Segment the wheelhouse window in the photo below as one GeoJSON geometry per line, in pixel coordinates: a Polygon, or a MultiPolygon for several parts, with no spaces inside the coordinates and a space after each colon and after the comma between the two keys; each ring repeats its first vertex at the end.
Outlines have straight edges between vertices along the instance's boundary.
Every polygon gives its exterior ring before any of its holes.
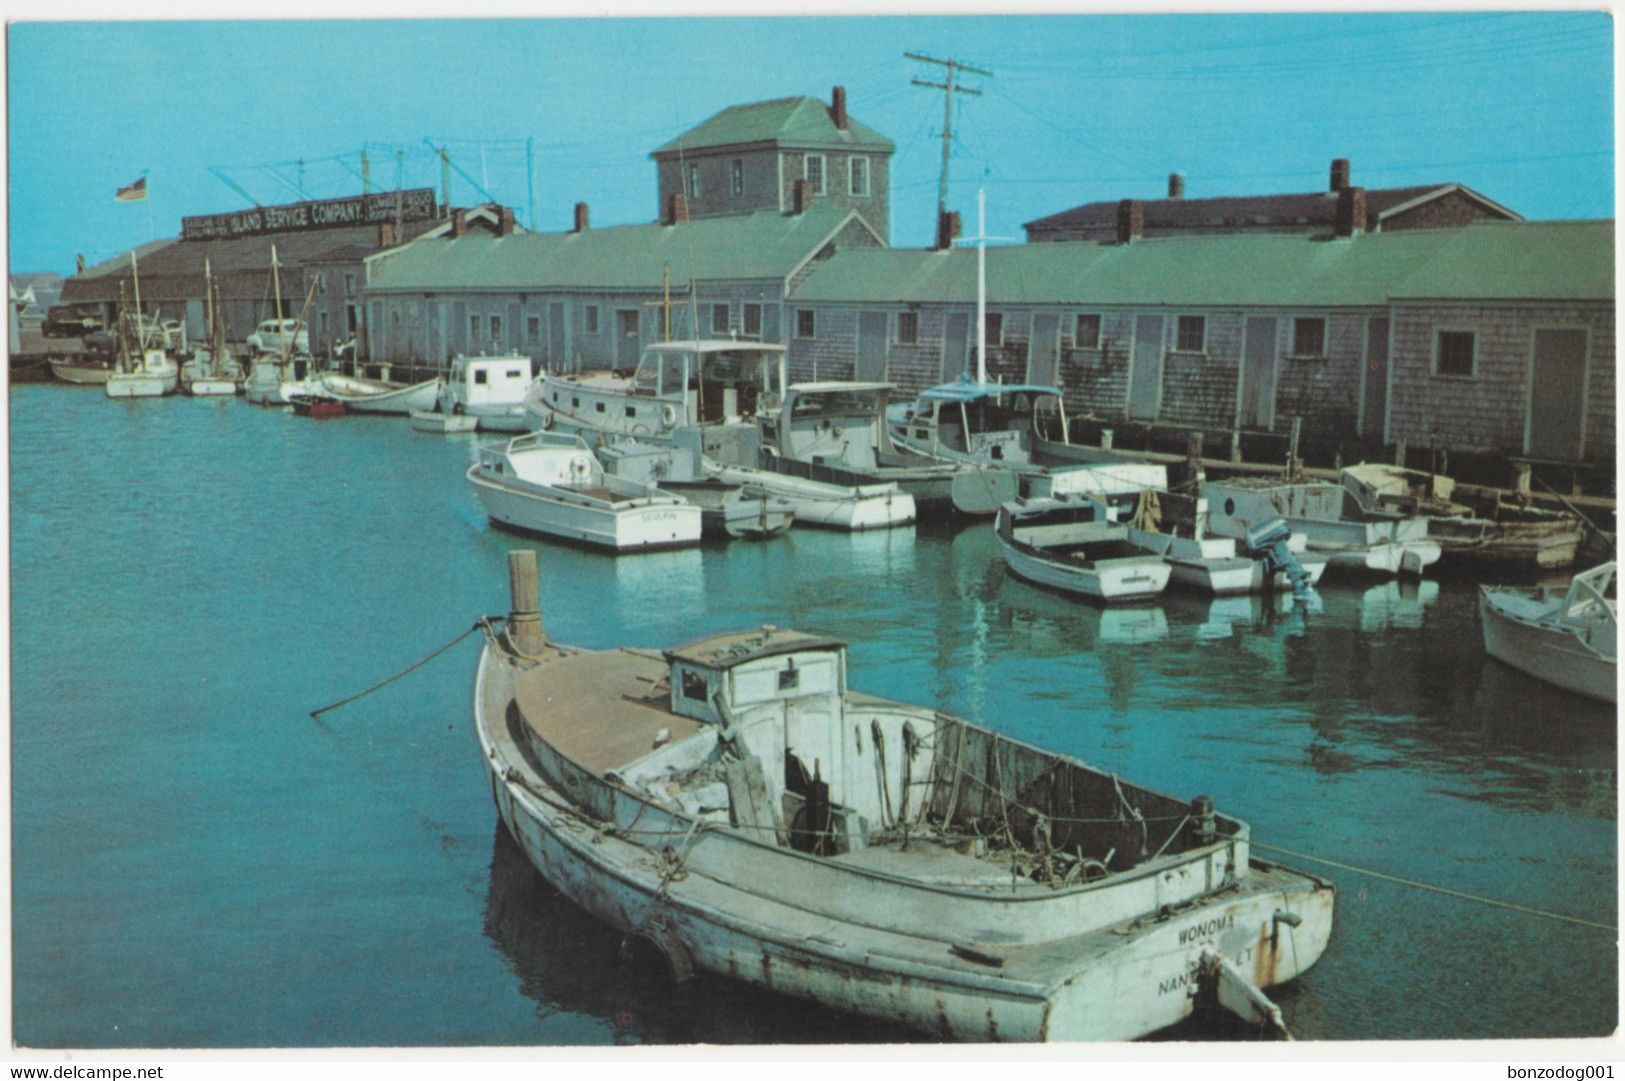
{"type": "Polygon", "coordinates": [[[760,338],[762,331],[762,305],[748,303],[743,306],[743,332],[746,336],[760,338]]]}
{"type": "Polygon", "coordinates": [[[730,318],[730,309],[728,303],[712,304],[711,321],[713,333],[724,335],[728,334],[730,318]]]}
{"type": "Polygon", "coordinates": [[[815,317],[815,311],[811,309],[797,309],[797,337],[805,339],[811,339],[815,337],[816,322],[815,317]]]}
{"type": "Polygon", "coordinates": [[[869,171],[869,162],[867,158],[862,156],[853,156],[849,161],[849,184],[850,194],[854,196],[866,197],[870,194],[869,171]]]}
{"type": "Polygon", "coordinates": [[[1326,344],[1326,319],[1318,317],[1294,318],[1292,355],[1302,357],[1324,357],[1326,344]]]}
{"type": "Polygon", "coordinates": [[[733,197],[741,197],[744,193],[744,177],[743,160],[736,158],[730,162],[730,192],[733,197]]]}
{"type": "Polygon", "coordinates": [[[918,312],[902,312],[897,314],[896,325],[896,340],[897,344],[912,345],[917,344],[919,339],[918,312]]]}
{"type": "Polygon", "coordinates": [[[825,155],[809,153],[805,158],[805,179],[809,181],[814,194],[819,195],[825,194],[825,155]]]}
{"type": "Polygon", "coordinates": [[[1205,316],[1195,316],[1183,315],[1178,317],[1176,343],[1175,349],[1180,352],[1200,353],[1205,351],[1205,316]]]}
{"type": "Polygon", "coordinates": [[[1078,314],[1075,319],[1074,338],[1074,347],[1080,349],[1098,349],[1100,344],[1102,320],[1100,314],[1078,314]]]}
{"type": "Polygon", "coordinates": [[[1463,377],[1472,377],[1475,373],[1476,333],[1470,331],[1442,330],[1437,332],[1435,354],[1435,373],[1439,375],[1463,377]]]}

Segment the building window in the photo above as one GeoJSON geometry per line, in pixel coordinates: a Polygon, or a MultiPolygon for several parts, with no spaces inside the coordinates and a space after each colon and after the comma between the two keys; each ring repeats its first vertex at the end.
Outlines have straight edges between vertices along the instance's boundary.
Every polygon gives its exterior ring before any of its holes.
{"type": "Polygon", "coordinates": [[[1100,345],[1102,324],[1101,316],[1097,314],[1078,314],[1075,321],[1074,338],[1074,347],[1078,349],[1098,349],[1100,345]]]}
{"type": "Polygon", "coordinates": [[[815,337],[815,311],[811,309],[797,309],[797,337],[805,339],[811,339],[815,337]]]}
{"type": "Polygon", "coordinates": [[[747,303],[743,307],[743,333],[747,336],[760,338],[762,331],[762,308],[760,304],[747,303]]]}
{"type": "Polygon", "coordinates": [[[489,319],[491,340],[495,341],[500,340],[502,333],[502,320],[500,315],[491,315],[489,319]]]}
{"type": "Polygon", "coordinates": [[[400,326],[400,311],[398,305],[391,305],[390,312],[392,325],[396,326],[400,326]]]}
{"type": "Polygon", "coordinates": [[[1293,344],[1291,351],[1292,355],[1302,357],[1324,357],[1326,341],[1326,319],[1318,317],[1294,318],[1293,344]]]}
{"type": "Polygon", "coordinates": [[[914,312],[902,312],[897,314],[896,327],[896,343],[906,345],[913,345],[918,343],[918,314],[914,312]]]}
{"type": "Polygon", "coordinates": [[[586,305],[584,311],[584,325],[585,333],[594,334],[599,332],[599,310],[597,305],[586,305]]]}
{"type": "Polygon", "coordinates": [[[862,156],[855,156],[849,159],[849,170],[850,192],[852,196],[866,197],[870,194],[869,175],[869,163],[867,158],[862,156]]]}
{"type": "Polygon", "coordinates": [[[347,272],[344,274],[345,288],[345,296],[354,296],[356,292],[356,275],[352,272],[347,272]]]}
{"type": "Polygon", "coordinates": [[[990,347],[1003,345],[1002,326],[1002,313],[988,312],[985,316],[985,344],[990,347]]]}
{"type": "Polygon", "coordinates": [[[1470,331],[1449,331],[1441,330],[1436,335],[1435,373],[1439,375],[1469,377],[1474,376],[1476,337],[1475,333],[1470,331]]]}
{"type": "Polygon", "coordinates": [[[319,312],[319,320],[320,332],[325,336],[329,330],[329,313],[324,310],[319,312]]]}
{"type": "Polygon", "coordinates": [[[825,192],[825,155],[809,153],[805,158],[805,179],[810,182],[813,193],[822,196],[825,192]]]}
{"type": "Polygon", "coordinates": [[[477,314],[470,315],[469,328],[470,339],[476,341],[482,337],[482,317],[477,314]]]}
{"type": "Polygon", "coordinates": [[[712,304],[711,315],[711,328],[713,333],[726,335],[729,329],[730,309],[728,303],[712,304]]]}
{"type": "Polygon", "coordinates": [[[1205,316],[1178,316],[1175,350],[1180,352],[1199,353],[1205,351],[1205,316]]]}
{"type": "Polygon", "coordinates": [[[700,167],[698,163],[688,165],[688,198],[693,199],[698,199],[700,195],[700,167]]]}
{"type": "Polygon", "coordinates": [[[323,273],[316,276],[317,286],[317,293],[326,295],[328,286],[327,279],[327,275],[323,273]]]}
{"type": "Polygon", "coordinates": [[[539,339],[540,333],[540,318],[537,316],[528,316],[526,325],[527,339],[531,341],[535,341],[539,339]]]}
{"type": "Polygon", "coordinates": [[[743,160],[736,158],[730,162],[730,186],[731,196],[740,197],[744,195],[744,179],[743,160]]]}

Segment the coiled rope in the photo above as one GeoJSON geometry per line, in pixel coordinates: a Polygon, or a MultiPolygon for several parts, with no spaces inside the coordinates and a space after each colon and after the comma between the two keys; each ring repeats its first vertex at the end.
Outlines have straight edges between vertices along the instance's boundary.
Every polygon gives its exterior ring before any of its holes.
{"type": "Polygon", "coordinates": [[[1252,847],[1277,852],[1295,859],[1306,860],[1382,880],[1530,915],[1612,932],[1617,931],[1613,925],[1509,902],[1391,875],[1348,864],[1306,854],[1252,840],[1252,847]]]}
{"type": "Polygon", "coordinates": [[[481,616],[472,626],[441,647],[392,676],[369,688],[311,712],[312,718],[319,719],[322,714],[346,705],[378,690],[407,675],[445,653],[471,635],[483,629],[489,633],[490,623],[494,617],[481,616]]]}

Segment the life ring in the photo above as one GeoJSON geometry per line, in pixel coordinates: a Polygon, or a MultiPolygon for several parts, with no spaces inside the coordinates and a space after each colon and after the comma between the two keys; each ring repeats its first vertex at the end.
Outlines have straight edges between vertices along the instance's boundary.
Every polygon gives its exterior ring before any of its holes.
{"type": "Polygon", "coordinates": [[[831,433],[834,438],[840,438],[843,434],[843,428],[839,425],[834,425],[831,430],[831,433]]]}
{"type": "Polygon", "coordinates": [[[690,952],[670,924],[663,919],[649,921],[630,929],[621,942],[619,952],[622,960],[629,963],[638,961],[641,955],[645,957],[652,953],[661,961],[672,984],[682,986],[694,977],[694,969],[690,952]]]}
{"type": "Polygon", "coordinates": [[[641,423],[637,423],[631,427],[630,433],[634,436],[651,434],[651,430],[648,426],[641,423]]]}
{"type": "Polygon", "coordinates": [[[668,403],[661,406],[661,419],[663,424],[668,428],[676,426],[677,416],[677,410],[673,404],[668,403]]]}
{"type": "Polygon", "coordinates": [[[587,478],[590,473],[590,463],[587,457],[578,455],[572,458],[570,464],[570,470],[572,477],[579,481],[587,478]]]}

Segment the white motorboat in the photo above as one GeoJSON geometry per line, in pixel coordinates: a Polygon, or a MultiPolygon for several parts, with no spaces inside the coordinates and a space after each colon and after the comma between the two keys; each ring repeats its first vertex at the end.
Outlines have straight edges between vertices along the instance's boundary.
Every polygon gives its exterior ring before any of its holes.
{"type": "Polygon", "coordinates": [[[415,411],[426,411],[435,407],[442,381],[437,377],[416,384],[406,385],[328,371],[312,377],[312,382],[320,386],[316,393],[344,402],[348,412],[406,416],[415,411]]]}
{"type": "Polygon", "coordinates": [[[53,357],[48,361],[53,377],[62,382],[77,385],[105,385],[113,370],[114,364],[103,356],[84,355],[75,357],[59,358],[53,357]]]}
{"type": "Polygon", "coordinates": [[[621,439],[595,452],[609,475],[655,487],[701,507],[704,532],[710,536],[761,539],[781,535],[793,525],[796,506],[756,485],[730,483],[702,468],[697,450],[668,443],[653,443],[635,439],[621,439]]]}
{"type": "MultiPolygon", "coordinates": [[[[1212,535],[1208,530],[1209,511],[1206,497],[1147,491],[1135,520],[1128,528],[1128,540],[1147,553],[1163,558],[1170,566],[1174,582],[1214,595],[1293,591],[1294,583],[1283,558],[1278,557],[1273,544],[1261,549],[1249,546],[1245,540],[1212,535]]],[[[1327,556],[1307,553],[1307,537],[1291,533],[1283,538],[1287,553],[1302,570],[1310,587],[1318,583],[1328,563],[1327,556]]]]}
{"type": "Polygon", "coordinates": [[[453,359],[438,395],[438,409],[446,415],[475,417],[479,431],[522,433],[530,429],[524,398],[533,381],[533,361],[527,356],[511,354],[499,356],[457,356],[453,359]]]}
{"type": "Polygon", "coordinates": [[[1492,656],[1536,678],[1575,693],[1611,703],[1617,703],[1617,599],[1614,595],[1616,563],[1610,562],[1576,575],[1562,593],[1549,588],[1480,587],[1480,615],[1486,650],[1492,656]]]}
{"type": "Polygon", "coordinates": [[[1327,482],[1289,482],[1267,478],[1231,478],[1205,482],[1204,491],[1209,507],[1208,529],[1216,535],[1245,539],[1250,529],[1280,517],[1293,535],[1305,536],[1307,553],[1326,556],[1331,567],[1388,575],[1419,575],[1442,555],[1440,545],[1429,536],[1429,524],[1426,518],[1376,510],[1365,510],[1338,485],[1327,482]]]}
{"type": "Polygon", "coordinates": [[[479,459],[466,473],[492,521],[516,529],[619,552],[688,547],[700,543],[702,526],[701,507],[649,485],[608,474],[578,436],[542,431],[480,448],[479,459]]]}
{"type": "Polygon", "coordinates": [[[476,417],[460,414],[446,413],[437,408],[430,410],[416,410],[409,414],[411,427],[415,430],[443,434],[458,434],[475,432],[478,427],[478,421],[476,417]]]}
{"type": "Polygon", "coordinates": [[[1094,497],[1070,495],[1013,501],[1002,506],[995,521],[995,532],[1002,555],[1011,572],[1030,582],[1108,602],[1142,601],[1161,595],[1170,580],[1171,566],[1159,555],[1148,555],[1130,541],[1128,527],[1117,522],[1111,508],[1094,497]]]}
{"type": "Polygon", "coordinates": [[[1263,989],[1294,979],[1320,959],[1332,931],[1335,890],[1329,882],[1251,856],[1251,830],[1203,796],[1181,800],[935,710],[848,691],[844,642],[777,628],[711,635],[667,650],[580,651],[547,640],[536,605],[534,552],[510,554],[512,611],[503,634],[491,630],[475,678],[474,715],[490,788],[503,823],[545,880],[624,936],[627,955],[657,963],[680,982],[700,970],[835,1008],[912,1026],[936,1038],[1012,1041],[1130,1040],[1176,1024],[1204,1003],[1218,1004],[1273,1032],[1285,1032],[1282,1017],[1263,989]]]}
{"type": "Polygon", "coordinates": [[[109,375],[104,385],[106,396],[112,398],[160,397],[175,393],[178,387],[179,368],[176,362],[161,349],[144,348],[126,356],[109,375]]]}

